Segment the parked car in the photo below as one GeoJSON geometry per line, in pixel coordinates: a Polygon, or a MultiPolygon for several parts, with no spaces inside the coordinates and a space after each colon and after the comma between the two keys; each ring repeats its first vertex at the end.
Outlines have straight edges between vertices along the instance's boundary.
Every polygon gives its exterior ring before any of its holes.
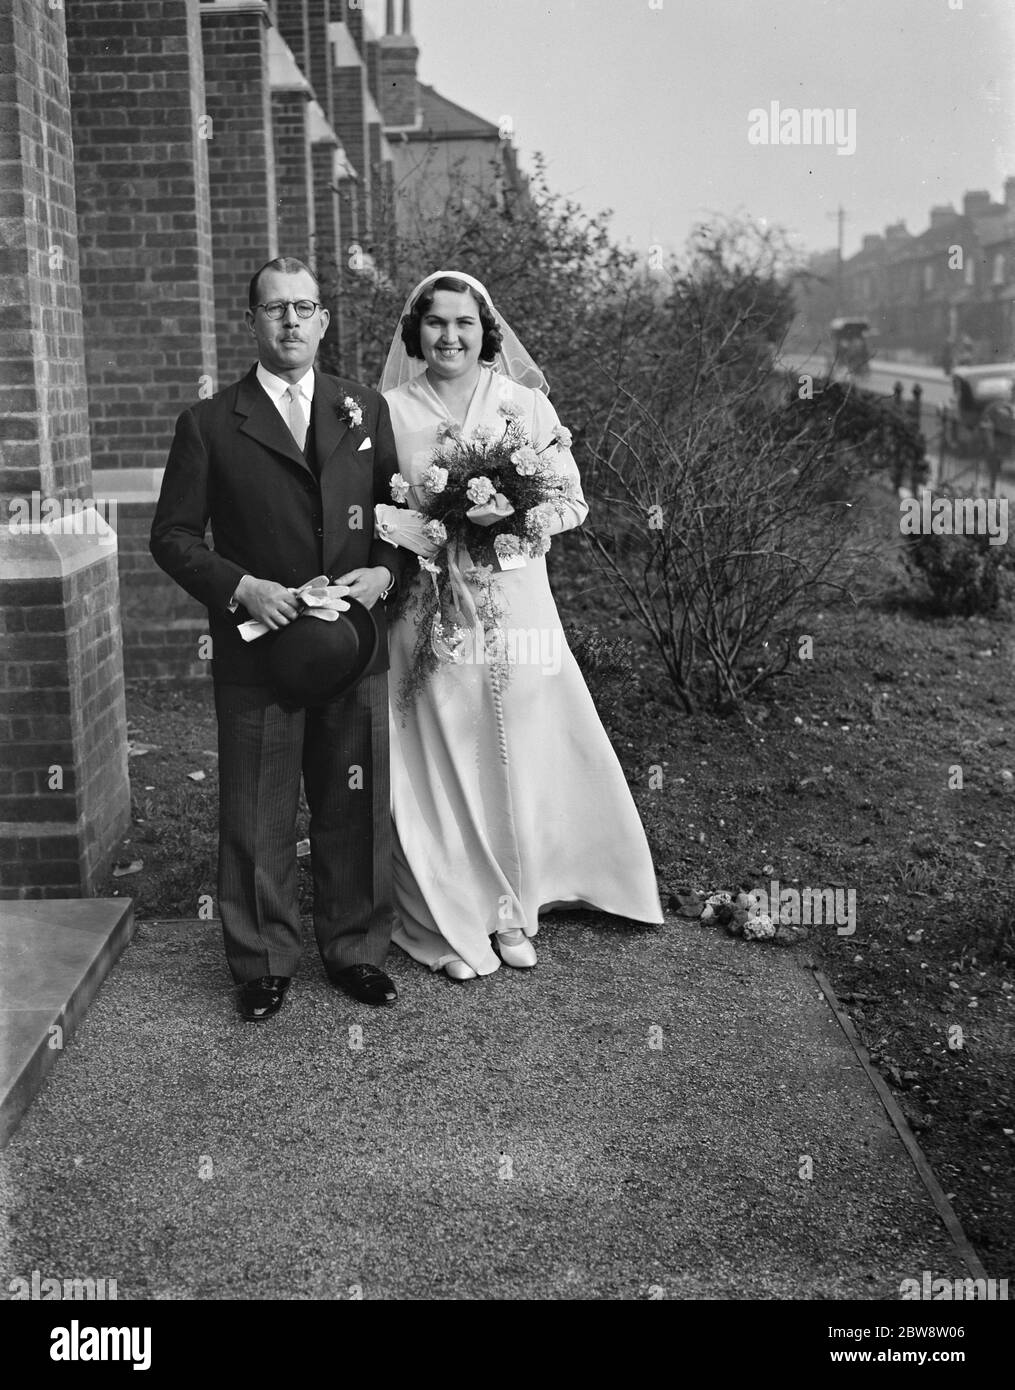
{"type": "Polygon", "coordinates": [[[957,454],[982,457],[986,463],[991,488],[996,487],[1003,462],[1015,458],[1015,362],[957,367],[952,374],[953,399],[943,409],[944,443],[957,454]]]}

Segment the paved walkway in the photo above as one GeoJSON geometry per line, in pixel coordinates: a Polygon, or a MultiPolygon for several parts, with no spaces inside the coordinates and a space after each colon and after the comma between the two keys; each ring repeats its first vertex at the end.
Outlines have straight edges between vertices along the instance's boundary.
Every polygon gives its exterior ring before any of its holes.
{"type": "Polygon", "coordinates": [[[508,970],[462,987],[428,973],[393,948],[389,966],[403,994],[396,1008],[378,1012],[330,990],[311,943],[284,1010],[266,1025],[243,1025],[236,1017],[214,922],[143,923],[0,1159],[0,1202],[7,1214],[0,1254],[3,1297],[13,1277],[116,1278],[119,1298],[645,1299],[840,1298],[897,1299],[902,1278],[967,1274],[907,1154],[810,972],[789,950],[740,942],[673,918],[660,930],[626,930],[585,916],[550,920],[539,937],[540,964],[531,974],[508,970]]]}

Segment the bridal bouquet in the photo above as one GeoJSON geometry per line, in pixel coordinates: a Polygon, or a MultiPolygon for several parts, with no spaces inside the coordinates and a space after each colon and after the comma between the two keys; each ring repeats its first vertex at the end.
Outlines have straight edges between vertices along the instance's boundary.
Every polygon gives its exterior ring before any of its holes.
{"type": "Polygon", "coordinates": [[[502,607],[493,575],[547,554],[554,520],[575,496],[575,484],[552,467],[548,453],[571,447],[571,433],[556,425],[547,444],[537,450],[521,422],[522,411],[511,401],[498,407],[504,427],[479,426],[467,435],[453,422],[443,425],[421,481],[418,509],[407,509],[410,486],[398,473],[390,481],[396,508],[377,507],[377,533],[417,552],[421,569],[430,575],[431,583],[414,589],[409,600],[419,608],[418,636],[413,661],[399,694],[403,704],[410,701],[444,660],[459,663],[468,659],[467,645],[472,634],[472,659],[490,666],[496,689],[508,673],[502,607]]]}

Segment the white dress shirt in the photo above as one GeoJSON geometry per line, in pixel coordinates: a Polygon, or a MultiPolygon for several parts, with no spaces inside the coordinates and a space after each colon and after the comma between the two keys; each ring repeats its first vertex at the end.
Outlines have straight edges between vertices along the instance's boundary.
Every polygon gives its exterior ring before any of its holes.
{"type": "Polygon", "coordinates": [[[285,398],[291,384],[297,388],[308,424],[310,420],[315,383],[314,370],[312,366],[298,382],[291,383],[269,372],[259,361],[255,370],[258,382],[269,396],[288,428],[289,428],[289,401],[285,398]]]}

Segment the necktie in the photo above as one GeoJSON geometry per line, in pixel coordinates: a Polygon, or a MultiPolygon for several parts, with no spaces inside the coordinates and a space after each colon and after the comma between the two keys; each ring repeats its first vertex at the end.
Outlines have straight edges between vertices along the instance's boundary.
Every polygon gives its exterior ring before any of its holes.
{"type": "Polygon", "coordinates": [[[289,385],[285,393],[288,403],[288,417],[290,429],[301,451],[305,448],[306,438],[308,430],[308,420],[303,408],[298,387],[289,385]]]}

